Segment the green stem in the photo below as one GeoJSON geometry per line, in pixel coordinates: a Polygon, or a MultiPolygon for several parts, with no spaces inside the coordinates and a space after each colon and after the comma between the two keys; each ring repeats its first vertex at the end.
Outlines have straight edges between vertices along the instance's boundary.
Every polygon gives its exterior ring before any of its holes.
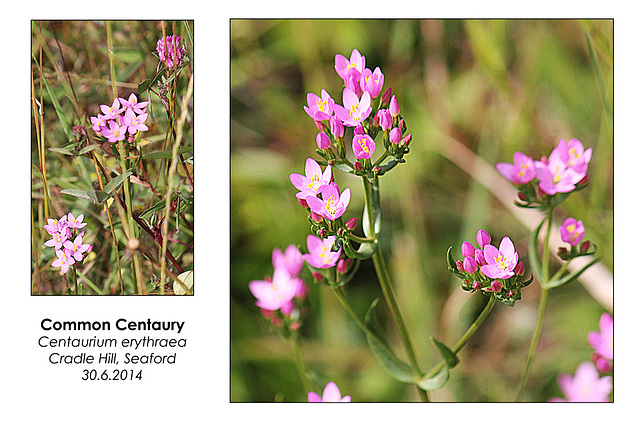
{"type": "MultiPolygon", "coordinates": [[[[401,341],[409,358],[413,374],[417,382],[421,377],[421,371],[405,324],[397,303],[391,283],[391,279],[379,243],[378,243],[372,257],[375,269],[385,301],[390,309],[395,323],[399,333],[401,341]]],[[[377,236],[375,228],[372,198],[373,198],[372,187],[367,178],[363,178],[366,208],[368,216],[369,228],[367,235],[370,239],[374,235],[377,241],[377,236]]],[[[428,402],[428,396],[426,391],[416,386],[422,402],[428,402]]]]}
{"type": "Polygon", "coordinates": [[[550,267],[550,253],[549,244],[550,232],[552,224],[552,218],[553,208],[549,208],[547,212],[547,227],[543,250],[543,257],[541,291],[535,328],[529,346],[525,369],[521,380],[516,398],[517,403],[522,401],[526,384],[535,355],[543,326],[547,303],[549,289],[545,286],[549,283],[550,267]]]}
{"type": "Polygon", "coordinates": [[[297,334],[292,334],[289,340],[291,344],[294,355],[294,362],[299,375],[303,386],[306,392],[312,391],[313,390],[309,382],[308,378],[306,374],[306,370],[303,362],[301,349],[297,334]]]}
{"type": "MultiPolygon", "coordinates": [[[[493,308],[497,299],[496,299],[495,295],[491,295],[490,299],[483,310],[477,318],[469,327],[463,335],[458,341],[452,349],[453,353],[456,354],[461,350],[470,338],[473,335],[488,316],[493,308]]],[[[442,361],[429,371],[425,377],[429,378],[429,377],[433,376],[441,370],[445,363],[446,362],[442,361]]]]}

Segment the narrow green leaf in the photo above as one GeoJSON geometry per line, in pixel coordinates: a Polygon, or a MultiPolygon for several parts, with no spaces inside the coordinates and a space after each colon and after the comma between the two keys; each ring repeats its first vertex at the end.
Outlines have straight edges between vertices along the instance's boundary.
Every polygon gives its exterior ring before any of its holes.
{"type": "Polygon", "coordinates": [[[76,155],[70,150],[65,148],[51,147],[47,149],[50,151],[55,152],[66,155],[76,155]]]}
{"type": "MultiPolygon", "coordinates": [[[[143,153],[142,158],[144,159],[153,160],[171,158],[172,156],[172,150],[168,150],[164,151],[156,151],[148,153],[143,153]]],[[[178,155],[193,151],[193,147],[184,147],[178,149],[177,152],[178,155]]]]}
{"type": "Polygon", "coordinates": [[[542,268],[537,248],[538,236],[542,226],[546,220],[543,220],[534,231],[530,237],[529,246],[529,256],[530,264],[533,276],[541,278],[541,274],[542,268]]]}
{"type": "Polygon", "coordinates": [[[420,388],[427,391],[440,389],[444,386],[450,377],[448,368],[446,363],[439,372],[435,375],[431,377],[427,378],[423,377],[417,384],[420,388]]]}
{"type": "Polygon", "coordinates": [[[91,144],[81,149],[78,154],[81,155],[85,154],[95,149],[99,148],[99,145],[95,144],[91,144]]]}
{"type": "Polygon", "coordinates": [[[455,367],[459,362],[459,360],[456,354],[444,344],[432,337],[430,337],[430,340],[439,352],[443,358],[448,367],[451,368],[455,367]]]}
{"type": "Polygon", "coordinates": [[[379,331],[381,329],[374,314],[374,310],[380,299],[375,299],[365,315],[365,324],[370,332],[365,335],[370,348],[382,366],[392,377],[401,382],[406,383],[414,383],[414,380],[411,369],[408,365],[400,360],[389,348],[380,337],[380,334],[373,331],[379,331]],[[372,333],[376,335],[377,340],[371,337],[372,333]]]}
{"type": "Polygon", "coordinates": [[[113,194],[121,186],[122,186],[126,178],[127,178],[133,173],[130,171],[126,171],[109,182],[104,188],[104,192],[109,194],[113,194]]]}
{"type": "Polygon", "coordinates": [[[546,284],[545,288],[549,289],[563,285],[575,280],[585,271],[600,260],[600,258],[596,258],[581,268],[565,276],[546,284]]]}
{"type": "Polygon", "coordinates": [[[161,200],[157,202],[152,206],[144,211],[140,214],[140,218],[144,218],[154,212],[160,211],[160,210],[164,209],[165,205],[165,200],[161,200]]]}
{"type": "Polygon", "coordinates": [[[78,189],[64,189],[60,191],[62,192],[61,193],[88,200],[93,200],[86,191],[78,189]]]}

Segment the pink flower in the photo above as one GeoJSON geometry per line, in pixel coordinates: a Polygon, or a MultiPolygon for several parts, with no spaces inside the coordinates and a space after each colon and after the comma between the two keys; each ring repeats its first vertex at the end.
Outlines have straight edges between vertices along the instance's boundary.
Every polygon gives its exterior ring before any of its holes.
{"type": "Polygon", "coordinates": [[[322,398],[317,393],[313,392],[308,392],[308,401],[313,403],[322,402],[351,402],[351,396],[346,396],[342,397],[339,389],[335,383],[330,382],[324,387],[322,398]]]}
{"type": "Polygon", "coordinates": [[[557,149],[562,160],[568,167],[573,169],[579,173],[586,173],[592,152],[591,147],[585,151],[582,144],[579,140],[574,138],[567,143],[565,140],[561,140],[558,144],[557,149]]]}
{"type": "Polygon", "coordinates": [[[313,93],[307,93],[307,102],[308,106],[303,106],[303,108],[311,118],[317,121],[323,121],[329,119],[333,114],[335,102],[329,95],[325,89],[321,89],[321,97],[313,93]]]}
{"type": "Polygon", "coordinates": [[[300,191],[296,194],[296,198],[304,200],[308,196],[315,196],[327,185],[331,182],[332,176],[331,166],[327,166],[323,173],[319,164],[313,158],[307,158],[305,165],[305,175],[294,173],[290,174],[290,182],[300,191]]]}
{"type": "Polygon", "coordinates": [[[186,57],[186,50],[183,44],[181,46],[181,37],[175,35],[160,38],[157,42],[157,50],[158,56],[162,62],[164,62],[167,68],[170,69],[174,68],[174,64],[179,68],[182,64],[182,60],[185,55],[186,57]]]}
{"type": "Polygon", "coordinates": [[[335,69],[338,74],[346,83],[349,77],[353,77],[357,80],[359,80],[361,75],[365,68],[365,57],[361,55],[357,49],[353,49],[349,60],[340,54],[336,54],[335,59],[335,69]]]}
{"type": "Polygon", "coordinates": [[[97,117],[90,117],[90,120],[92,124],[92,128],[96,134],[100,134],[102,129],[103,128],[107,127],[107,120],[105,116],[101,114],[97,114],[97,117]]]}
{"type": "Polygon", "coordinates": [[[312,235],[307,236],[307,247],[309,254],[302,255],[303,258],[307,263],[316,268],[329,268],[335,266],[341,254],[341,247],[336,251],[331,251],[336,238],[336,236],[330,236],[324,239],[320,239],[319,237],[312,235]]]}
{"type": "Polygon", "coordinates": [[[305,200],[313,212],[318,214],[329,220],[333,221],[343,215],[350,201],[350,189],[346,188],[340,195],[337,183],[333,183],[324,186],[321,191],[322,199],[314,196],[307,196],[305,200]]]}
{"type": "Polygon", "coordinates": [[[480,229],[477,233],[476,238],[476,240],[480,248],[481,249],[482,249],[488,244],[490,244],[491,240],[491,235],[490,237],[489,233],[484,230],[480,229]]]}
{"type": "Polygon", "coordinates": [[[52,219],[47,219],[48,224],[43,226],[47,232],[51,235],[52,235],[57,232],[59,232],[63,230],[63,228],[67,227],[67,215],[64,215],[60,220],[52,219]]]}
{"type": "Polygon", "coordinates": [[[595,353],[609,360],[613,360],[613,319],[611,315],[607,313],[603,313],[599,321],[599,331],[591,331],[587,336],[587,341],[594,349],[595,353]]]}
{"type": "Polygon", "coordinates": [[[559,228],[561,238],[564,242],[568,243],[572,246],[576,246],[581,242],[583,238],[585,233],[585,229],[582,221],[578,220],[577,221],[573,218],[567,218],[559,228]]]}
{"type": "Polygon", "coordinates": [[[323,132],[319,132],[316,137],[316,141],[318,149],[326,149],[330,147],[331,141],[328,135],[323,132]]]}
{"type": "Polygon", "coordinates": [[[578,366],[574,378],[566,374],[559,375],[557,379],[558,384],[566,399],[556,398],[550,399],[550,402],[608,402],[610,393],[612,389],[612,377],[608,376],[600,378],[597,370],[591,362],[585,361],[578,366]]]}
{"type": "Polygon", "coordinates": [[[63,246],[70,251],[70,254],[74,257],[76,261],[81,262],[83,257],[81,253],[88,251],[92,245],[87,244],[83,244],[83,240],[81,235],[78,235],[73,242],[68,240],[64,242],[63,246]]]}
{"type": "Polygon", "coordinates": [[[365,134],[354,134],[352,142],[352,148],[355,156],[359,159],[367,159],[371,158],[375,150],[375,142],[369,135],[365,134]]]}
{"type": "Polygon", "coordinates": [[[84,217],[84,214],[80,214],[77,218],[71,213],[69,213],[68,216],[67,224],[69,228],[75,229],[79,229],[84,227],[88,224],[82,222],[84,217]]]}
{"type": "Polygon", "coordinates": [[[357,94],[346,87],[343,91],[343,106],[335,104],[334,109],[336,116],[342,120],[344,125],[353,127],[357,125],[367,118],[371,112],[371,95],[365,91],[360,99],[357,94]]]}
{"type": "Polygon", "coordinates": [[[581,181],[586,175],[588,162],[592,151],[588,150],[588,154],[585,155],[579,154],[582,150],[582,145],[575,139],[570,149],[565,140],[561,140],[558,145],[552,152],[547,162],[539,161],[534,162],[536,178],[539,180],[539,185],[541,190],[550,195],[558,193],[566,193],[575,189],[575,185],[581,181]],[[581,161],[576,160],[582,156],[581,161]]]}
{"type": "Polygon", "coordinates": [[[149,129],[144,123],[148,116],[147,113],[143,113],[137,116],[132,109],[127,109],[125,113],[123,121],[126,128],[130,135],[134,135],[138,131],[145,131],[149,129]]]}
{"type": "Polygon", "coordinates": [[[485,245],[484,250],[486,265],[481,266],[481,272],[490,278],[497,279],[505,279],[514,275],[514,270],[518,261],[518,253],[516,252],[513,244],[509,237],[505,236],[501,241],[499,249],[489,244],[485,245]]]}
{"type": "Polygon", "coordinates": [[[61,267],[61,273],[64,274],[66,273],[70,265],[72,265],[76,262],[72,256],[71,251],[67,249],[61,250],[56,250],[56,254],[58,258],[53,261],[51,265],[54,267],[61,267]]]}
{"type": "Polygon", "coordinates": [[[367,68],[363,71],[360,77],[360,86],[362,91],[370,94],[371,98],[375,98],[379,95],[384,84],[384,76],[381,71],[377,66],[373,72],[367,68]]]}
{"type": "Polygon", "coordinates": [[[110,107],[106,105],[100,105],[100,108],[104,115],[104,119],[109,120],[116,119],[124,110],[124,108],[120,106],[120,101],[116,97],[110,107]]]}
{"type": "Polygon", "coordinates": [[[133,93],[131,93],[128,99],[120,98],[119,99],[121,103],[127,110],[131,110],[137,114],[142,114],[146,112],[146,108],[149,102],[138,102],[136,95],[133,93]]]}
{"type": "Polygon", "coordinates": [[[250,290],[257,300],[256,305],[261,308],[274,311],[286,306],[294,297],[298,285],[297,278],[292,278],[288,271],[284,268],[278,268],[274,270],[273,277],[271,281],[254,280],[249,283],[250,290]]]}
{"type": "Polygon", "coordinates": [[[296,277],[301,272],[303,265],[302,255],[296,246],[292,244],[285,249],[284,253],[278,248],[274,248],[272,254],[272,261],[274,269],[285,268],[292,277],[296,277]]]}
{"type": "Polygon", "coordinates": [[[531,158],[520,152],[515,152],[513,158],[513,164],[505,163],[498,163],[496,167],[500,174],[510,181],[515,184],[523,184],[528,182],[535,178],[535,169],[533,161],[531,158]]]}
{"type": "Polygon", "coordinates": [[[68,231],[68,227],[66,225],[59,230],[53,233],[52,238],[44,243],[45,246],[50,247],[54,247],[55,250],[58,251],[61,249],[65,241],[68,239],[69,235],[68,231]]]}
{"type": "Polygon", "coordinates": [[[109,128],[102,128],[102,135],[108,139],[108,142],[112,143],[124,140],[127,127],[126,125],[120,126],[114,121],[109,121],[109,128]]]}

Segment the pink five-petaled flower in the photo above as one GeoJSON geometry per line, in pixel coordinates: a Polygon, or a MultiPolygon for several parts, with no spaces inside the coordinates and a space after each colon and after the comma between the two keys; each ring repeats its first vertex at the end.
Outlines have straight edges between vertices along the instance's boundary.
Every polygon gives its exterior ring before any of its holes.
{"type": "Polygon", "coordinates": [[[58,258],[51,263],[52,267],[60,267],[62,274],[66,273],[70,265],[74,264],[75,260],[72,255],[71,251],[66,248],[62,250],[56,250],[56,254],[58,258]]]}
{"type": "Polygon", "coordinates": [[[490,244],[485,245],[483,249],[486,263],[486,265],[481,266],[481,272],[490,278],[497,279],[505,279],[514,275],[514,270],[518,261],[518,254],[515,250],[513,243],[508,236],[505,236],[500,243],[499,249],[490,244]]]}
{"type": "Polygon", "coordinates": [[[249,283],[250,290],[257,300],[256,305],[263,309],[274,311],[288,306],[289,301],[293,298],[299,284],[297,278],[291,276],[287,269],[283,268],[276,268],[271,281],[261,280],[254,280],[249,283]]]}
{"type": "Polygon", "coordinates": [[[321,193],[322,199],[314,196],[307,196],[305,200],[313,212],[320,215],[329,220],[333,221],[343,215],[350,201],[350,189],[346,188],[340,195],[337,184],[333,182],[322,188],[321,193]]]}
{"type": "Polygon", "coordinates": [[[613,360],[613,319],[611,315],[607,313],[603,313],[599,321],[599,331],[591,331],[587,336],[587,341],[593,348],[596,354],[608,360],[613,360]]]}
{"type": "Polygon", "coordinates": [[[51,235],[52,235],[57,232],[60,232],[65,226],[69,226],[67,224],[67,215],[64,215],[60,220],[51,219],[51,218],[47,219],[48,224],[43,226],[47,232],[51,235]]]}
{"type": "Polygon", "coordinates": [[[323,121],[329,119],[333,114],[335,102],[329,95],[325,89],[321,89],[321,97],[313,93],[307,93],[307,102],[308,106],[303,106],[303,108],[311,118],[317,121],[323,121]]]}
{"type": "Polygon", "coordinates": [[[375,98],[379,95],[384,84],[384,76],[379,67],[376,67],[373,72],[367,68],[362,72],[360,79],[360,85],[363,92],[367,92],[370,94],[371,98],[375,98]]]}
{"type": "Polygon", "coordinates": [[[346,88],[343,91],[343,102],[344,106],[338,105],[334,105],[334,110],[338,118],[341,119],[344,125],[353,127],[359,124],[368,117],[371,112],[371,97],[368,92],[364,92],[361,98],[353,91],[346,88]]]}
{"type": "Polygon", "coordinates": [[[371,158],[375,150],[375,142],[369,135],[365,134],[354,134],[352,144],[352,148],[355,156],[359,159],[367,159],[371,158]]]}
{"type": "Polygon", "coordinates": [[[131,110],[137,114],[141,114],[145,113],[146,108],[149,103],[148,101],[142,102],[138,102],[136,95],[133,93],[131,93],[128,99],[120,98],[119,99],[121,103],[127,110],[131,110]]]}
{"type": "Polygon", "coordinates": [[[113,102],[111,106],[104,105],[100,105],[100,108],[104,115],[104,118],[108,120],[116,119],[124,110],[124,107],[121,107],[118,97],[113,102]]]}
{"type": "Polygon", "coordinates": [[[335,383],[330,382],[324,387],[322,398],[317,393],[313,392],[308,392],[308,402],[316,403],[321,402],[351,402],[351,397],[347,395],[347,396],[342,397],[339,389],[335,383]]]}
{"type": "Polygon", "coordinates": [[[87,224],[82,222],[84,217],[84,214],[80,214],[77,218],[71,213],[69,213],[68,216],[67,224],[69,228],[78,229],[85,227],[87,224]]]}
{"type": "Polygon", "coordinates": [[[109,128],[102,128],[102,135],[108,139],[108,142],[112,143],[124,140],[127,127],[126,125],[121,126],[115,121],[109,121],[109,128]]]}
{"type": "Polygon", "coordinates": [[[534,162],[536,178],[539,180],[539,186],[541,190],[550,195],[558,193],[566,193],[574,190],[576,185],[585,177],[591,152],[587,150],[589,154],[583,157],[580,162],[572,162],[582,145],[578,145],[574,142],[572,147],[574,155],[569,154],[570,149],[565,141],[561,140],[551,153],[547,162],[539,161],[534,162]]]}
{"type": "Polygon", "coordinates": [[[307,238],[307,247],[309,254],[302,255],[304,260],[313,267],[318,268],[329,268],[335,266],[341,254],[341,247],[336,251],[331,251],[336,238],[336,236],[330,236],[324,239],[318,237],[310,234],[307,238]]]}
{"type": "Polygon", "coordinates": [[[361,55],[357,49],[353,49],[349,60],[340,54],[336,54],[335,59],[335,69],[338,74],[346,83],[349,77],[353,77],[356,81],[359,80],[361,75],[365,68],[365,57],[361,55]]]}
{"type": "Polygon", "coordinates": [[[52,238],[44,243],[45,246],[52,247],[57,251],[61,249],[64,243],[67,239],[69,235],[68,231],[68,227],[66,225],[59,230],[53,233],[52,238]]]}
{"type": "Polygon", "coordinates": [[[292,244],[285,249],[284,253],[277,247],[272,250],[272,262],[274,269],[283,268],[287,270],[292,277],[296,277],[301,271],[303,267],[303,262],[302,255],[296,246],[292,244]]]}
{"type": "Polygon", "coordinates": [[[513,164],[507,163],[499,163],[495,166],[499,173],[514,184],[525,184],[535,178],[535,169],[533,160],[531,158],[520,152],[515,152],[513,156],[513,164]]]}
{"type": "Polygon", "coordinates": [[[148,116],[147,113],[143,113],[137,116],[132,109],[128,109],[125,113],[124,119],[124,125],[128,131],[130,135],[134,134],[138,131],[145,131],[149,129],[144,123],[148,116]]]}
{"type": "Polygon", "coordinates": [[[97,114],[97,117],[90,117],[90,120],[92,124],[92,128],[96,134],[100,134],[102,128],[107,127],[107,120],[105,116],[101,114],[97,114]]]}
{"type": "Polygon", "coordinates": [[[592,151],[591,148],[585,150],[581,142],[577,139],[574,138],[568,141],[562,140],[558,143],[557,149],[563,162],[570,168],[581,174],[586,173],[591,156],[592,151]]]}
{"type": "Polygon", "coordinates": [[[571,218],[567,218],[559,228],[560,233],[562,241],[568,243],[572,246],[576,246],[581,242],[583,238],[585,233],[585,229],[582,221],[571,218]]]}
{"type": "Polygon", "coordinates": [[[600,378],[597,370],[591,362],[585,361],[580,364],[577,369],[574,378],[567,374],[560,374],[557,379],[558,384],[566,399],[557,398],[553,398],[548,401],[553,402],[605,402],[609,401],[609,394],[612,389],[612,377],[608,376],[600,378]]]}
{"type": "Polygon", "coordinates": [[[87,244],[83,244],[82,236],[78,235],[73,242],[68,240],[64,242],[63,246],[70,251],[71,255],[75,258],[76,261],[80,262],[83,258],[82,253],[88,251],[91,245],[87,244]]]}
{"type": "Polygon", "coordinates": [[[305,175],[294,173],[290,174],[290,182],[300,191],[296,194],[296,198],[304,200],[308,196],[315,196],[327,185],[331,182],[332,176],[331,166],[327,166],[323,173],[319,164],[313,158],[307,158],[305,165],[305,175]]]}

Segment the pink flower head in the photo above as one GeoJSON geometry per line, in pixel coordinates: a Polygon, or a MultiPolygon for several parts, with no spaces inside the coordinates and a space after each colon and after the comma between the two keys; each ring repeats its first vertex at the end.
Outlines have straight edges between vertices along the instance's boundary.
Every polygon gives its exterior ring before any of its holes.
{"type": "Polygon", "coordinates": [[[43,244],[48,247],[54,247],[55,251],[60,251],[65,241],[69,238],[68,228],[65,224],[60,230],[53,233],[52,238],[43,244]]]}
{"type": "Polygon", "coordinates": [[[324,387],[322,398],[317,393],[313,392],[308,392],[308,401],[313,403],[322,402],[351,402],[351,396],[346,396],[342,397],[339,389],[335,383],[330,382],[324,387]]]}
{"type": "Polygon", "coordinates": [[[338,74],[346,83],[349,77],[353,77],[357,80],[359,80],[361,75],[365,68],[365,57],[361,55],[357,49],[353,49],[349,60],[340,54],[336,54],[335,59],[335,69],[338,74]]]}
{"type": "Polygon", "coordinates": [[[311,118],[317,121],[323,121],[329,119],[333,114],[335,102],[329,95],[325,89],[321,89],[321,97],[313,93],[307,93],[307,102],[308,106],[303,106],[303,108],[311,118]]]}
{"type": "Polygon", "coordinates": [[[51,235],[55,234],[54,233],[62,231],[64,228],[68,226],[67,223],[67,215],[64,215],[60,220],[52,219],[51,218],[47,219],[48,224],[43,226],[43,228],[51,235]]]}
{"type": "Polygon", "coordinates": [[[72,213],[68,213],[68,218],[66,222],[69,228],[75,229],[79,229],[84,227],[88,224],[82,222],[84,217],[84,214],[80,214],[76,219],[72,213]]]}
{"type": "Polygon", "coordinates": [[[302,255],[296,246],[292,244],[285,249],[284,253],[278,248],[274,248],[272,254],[272,261],[274,269],[285,268],[292,277],[296,277],[301,272],[303,265],[302,255]]]}
{"type": "Polygon", "coordinates": [[[333,221],[343,215],[350,201],[350,189],[346,188],[340,195],[337,183],[332,183],[328,185],[325,185],[321,191],[321,199],[314,196],[307,196],[305,200],[313,212],[318,214],[329,220],[333,221]]]}
{"type": "Polygon", "coordinates": [[[91,245],[87,244],[83,244],[82,236],[78,235],[73,242],[66,240],[63,245],[67,249],[69,250],[71,255],[75,258],[76,261],[81,261],[83,257],[82,253],[88,251],[91,245]]]}
{"type": "MultiPolygon", "coordinates": [[[[534,161],[536,178],[539,180],[539,185],[541,190],[550,195],[558,193],[566,193],[575,189],[575,185],[583,179],[586,175],[587,169],[585,162],[574,165],[578,167],[571,167],[568,163],[571,159],[568,146],[562,139],[552,152],[547,162],[541,161],[534,161]]],[[[575,142],[573,148],[577,152],[575,142]]],[[[590,151],[588,156],[590,160],[590,151]]]]}
{"type": "Polygon", "coordinates": [[[514,270],[518,261],[518,253],[516,252],[513,244],[509,237],[505,236],[501,241],[499,249],[490,244],[485,245],[484,250],[486,265],[481,266],[481,272],[490,278],[497,279],[505,279],[514,275],[514,270]]]}
{"type": "Polygon", "coordinates": [[[127,109],[125,113],[124,119],[124,125],[129,133],[130,135],[134,135],[137,131],[145,131],[149,129],[144,123],[148,116],[147,113],[143,113],[137,116],[133,109],[127,109]]]}
{"type": "Polygon", "coordinates": [[[357,94],[346,87],[343,91],[343,106],[339,105],[334,105],[334,110],[337,116],[342,120],[344,125],[353,127],[359,124],[368,117],[371,112],[371,95],[365,91],[360,99],[357,94]]]}
{"type": "Polygon", "coordinates": [[[586,173],[592,152],[591,147],[585,151],[583,145],[579,140],[574,138],[567,143],[565,140],[561,140],[556,148],[558,151],[562,161],[564,161],[568,168],[572,168],[577,172],[581,174],[586,173]]]}
{"type": "Polygon", "coordinates": [[[316,268],[329,268],[335,266],[341,254],[341,247],[336,251],[331,251],[336,238],[336,236],[330,236],[324,239],[318,237],[310,234],[307,238],[307,247],[309,254],[302,255],[303,258],[307,263],[316,268]]]}
{"type": "Polygon", "coordinates": [[[149,102],[138,102],[137,98],[135,93],[131,93],[128,99],[120,98],[119,99],[121,103],[127,110],[131,110],[137,114],[142,114],[146,112],[146,108],[149,102]]]}
{"type": "Polygon", "coordinates": [[[367,159],[371,158],[375,150],[375,142],[369,135],[365,134],[354,134],[352,142],[352,148],[355,156],[359,159],[367,159]]]}
{"type": "Polygon", "coordinates": [[[594,349],[595,353],[609,360],[613,360],[613,319],[611,315],[607,313],[603,313],[599,321],[599,331],[592,331],[587,336],[587,341],[594,349]]]}
{"type": "Polygon", "coordinates": [[[581,242],[583,238],[585,233],[585,229],[582,221],[571,218],[567,218],[559,228],[561,238],[564,242],[568,243],[572,246],[576,246],[581,242]]]}
{"type": "Polygon", "coordinates": [[[108,139],[108,142],[112,143],[124,140],[127,128],[126,125],[121,126],[115,121],[109,121],[109,128],[102,128],[102,135],[108,139]]]}
{"type": "Polygon", "coordinates": [[[323,188],[331,182],[332,176],[331,166],[327,166],[323,173],[319,164],[313,158],[307,158],[305,166],[305,175],[294,173],[290,174],[290,182],[300,191],[296,194],[296,198],[304,200],[308,196],[317,196],[323,188]]]}
{"type": "Polygon", "coordinates": [[[559,375],[557,379],[558,384],[566,399],[556,398],[552,398],[549,402],[605,402],[609,401],[609,395],[612,389],[612,377],[608,376],[600,378],[598,372],[595,367],[591,362],[585,361],[578,366],[575,376],[571,377],[570,375],[564,374],[559,375]]]}
{"type": "Polygon", "coordinates": [[[111,106],[104,105],[100,105],[100,108],[104,115],[104,118],[108,120],[116,119],[124,110],[125,108],[121,106],[118,98],[115,98],[111,106]]]}
{"type": "Polygon", "coordinates": [[[70,265],[74,264],[75,260],[72,255],[71,251],[67,249],[61,250],[56,250],[57,259],[52,262],[52,267],[61,267],[61,273],[64,274],[66,273],[70,265]]]}
{"type": "Polygon", "coordinates": [[[369,68],[365,68],[360,77],[360,86],[362,91],[370,94],[371,98],[375,98],[379,95],[384,84],[384,76],[379,67],[376,67],[373,73],[369,68]]]}
{"type": "Polygon", "coordinates": [[[178,67],[182,66],[182,60],[186,53],[185,47],[181,43],[181,37],[175,35],[160,38],[157,42],[157,50],[158,56],[162,62],[164,62],[167,68],[170,69],[174,68],[174,65],[178,67]]]}
{"type": "Polygon", "coordinates": [[[287,305],[293,298],[297,289],[298,283],[289,273],[285,268],[276,268],[271,281],[265,281],[257,280],[249,282],[249,289],[257,300],[256,305],[262,309],[271,310],[278,310],[287,305]]]}
{"type": "Polygon", "coordinates": [[[532,180],[535,176],[535,169],[533,160],[531,158],[520,152],[515,152],[513,158],[513,164],[507,163],[498,163],[496,167],[499,173],[514,184],[524,184],[532,180]]]}
{"type": "Polygon", "coordinates": [[[103,128],[107,127],[107,120],[105,116],[101,114],[97,114],[97,117],[90,117],[90,120],[92,124],[92,128],[96,134],[100,134],[100,133],[102,129],[103,128]]]}

